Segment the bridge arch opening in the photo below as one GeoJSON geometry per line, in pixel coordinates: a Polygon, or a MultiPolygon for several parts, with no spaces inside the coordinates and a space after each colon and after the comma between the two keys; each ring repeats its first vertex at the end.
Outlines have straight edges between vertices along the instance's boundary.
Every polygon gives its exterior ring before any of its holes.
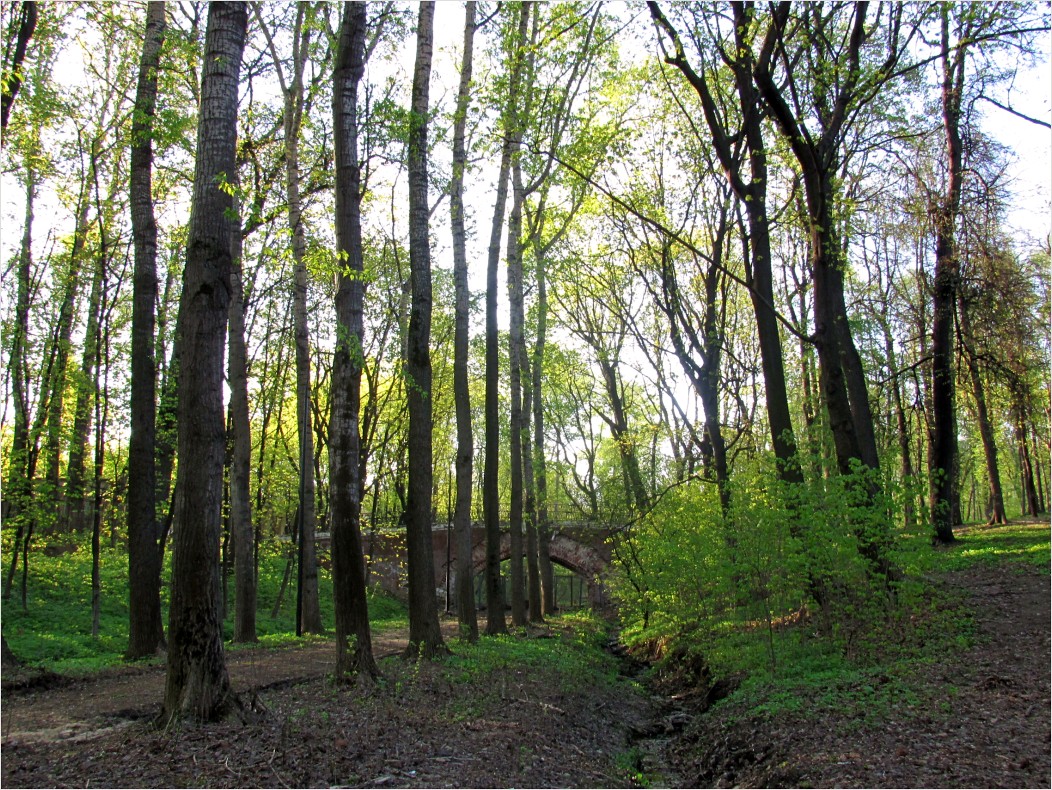
{"type": "MultiPolygon", "coordinates": [[[[575,601],[582,600],[593,607],[607,604],[608,596],[603,581],[608,563],[596,550],[565,535],[557,534],[550,539],[549,556],[553,564],[569,571],[578,579],[582,587],[573,587],[578,582],[567,581],[555,591],[556,607],[562,601],[575,601]]],[[[472,554],[472,569],[476,579],[476,603],[485,604],[484,583],[482,579],[486,564],[485,545],[484,541],[476,546],[472,554]]],[[[504,533],[501,538],[500,555],[502,564],[510,558],[510,535],[504,533]]]]}

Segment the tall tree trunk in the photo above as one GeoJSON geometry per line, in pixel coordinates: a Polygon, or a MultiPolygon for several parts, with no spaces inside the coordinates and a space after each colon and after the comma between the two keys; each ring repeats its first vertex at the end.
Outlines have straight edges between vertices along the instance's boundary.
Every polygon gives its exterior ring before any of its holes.
{"type": "Polygon", "coordinates": [[[29,448],[29,420],[27,352],[29,323],[30,284],[32,273],[32,233],[36,192],[36,172],[29,166],[26,170],[26,204],[23,234],[16,271],[17,291],[14,323],[10,333],[11,346],[8,366],[14,414],[12,432],[12,443],[8,458],[7,478],[2,499],[3,527],[14,524],[16,533],[9,572],[5,578],[3,600],[9,599],[18,557],[18,548],[25,531],[32,477],[28,474],[29,448]]]}
{"type": "Polygon", "coordinates": [[[9,63],[5,56],[4,72],[8,77],[4,82],[0,91],[0,134],[6,131],[12,106],[23,81],[23,66],[29,42],[34,32],[38,16],[37,3],[30,0],[25,0],[21,5],[20,23],[14,49],[9,63]]]}
{"type": "MultiPolygon", "coordinates": [[[[103,494],[102,487],[105,457],[105,435],[108,419],[108,373],[110,369],[110,310],[101,303],[105,298],[101,295],[97,308],[96,331],[101,330],[103,337],[93,340],[94,351],[93,378],[95,422],[95,439],[93,477],[92,572],[92,622],[91,633],[94,638],[98,638],[100,631],[101,609],[101,539],[103,508],[103,494]]],[[[106,289],[106,263],[107,257],[106,240],[100,217],[100,232],[101,242],[99,270],[102,274],[99,291],[104,293],[106,289]]]]}
{"type": "Polygon", "coordinates": [[[410,254],[412,300],[407,341],[406,373],[409,426],[408,436],[407,549],[410,630],[407,656],[432,656],[445,650],[438,621],[431,528],[432,468],[432,373],[430,351],[432,291],[428,220],[427,149],[429,87],[432,57],[434,2],[421,2],[418,16],[416,65],[414,71],[407,169],[409,182],[410,254]]]}
{"type": "Polygon", "coordinates": [[[472,558],[471,515],[473,458],[474,451],[468,370],[470,321],[470,296],[463,201],[464,177],[467,161],[465,137],[472,74],[476,3],[469,0],[465,5],[464,45],[453,137],[453,173],[450,190],[450,211],[453,245],[455,301],[454,374],[454,394],[457,430],[457,445],[455,465],[456,481],[456,502],[454,516],[454,538],[456,545],[456,608],[462,637],[473,642],[479,637],[475,603],[472,558]]]}
{"type": "MultiPolygon", "coordinates": [[[[525,346],[524,333],[524,308],[522,258],[521,246],[523,189],[518,157],[519,140],[517,138],[513,148],[512,183],[513,197],[508,226],[507,257],[507,281],[509,296],[509,342],[510,420],[509,433],[510,455],[510,491],[509,524],[510,539],[509,580],[512,625],[518,626],[526,625],[525,592],[523,569],[523,482],[522,443],[522,364],[525,346]]],[[[519,123],[515,121],[515,138],[519,137],[519,123]]]]}
{"type": "Polygon", "coordinates": [[[971,331],[971,320],[968,307],[962,295],[958,293],[958,315],[961,343],[964,350],[964,357],[969,373],[983,447],[987,470],[990,511],[988,515],[988,524],[1008,524],[1008,519],[1006,514],[998,460],[994,427],[990,419],[982,377],[975,351],[971,331]]]}
{"type": "Polygon", "coordinates": [[[160,598],[161,549],[156,493],[156,416],[155,309],[158,288],[156,267],[157,249],[157,228],[152,199],[152,130],[156,107],[158,63],[166,29],[164,1],[147,5],[145,40],[140,65],[133,122],[130,175],[130,205],[134,246],[131,369],[131,431],[129,440],[128,537],[129,565],[129,642],[125,656],[132,659],[154,654],[163,641],[163,623],[160,598]]]}
{"type": "Polygon", "coordinates": [[[299,529],[301,569],[299,599],[298,630],[309,633],[321,633],[323,629],[320,612],[315,534],[317,525],[314,439],[311,416],[312,408],[310,341],[308,314],[308,274],[306,264],[306,238],[300,190],[299,141],[305,99],[303,77],[308,52],[310,31],[306,17],[309,5],[301,3],[296,6],[297,11],[293,32],[292,70],[288,81],[270,35],[256,8],[256,15],[266,35],[284,98],[284,137],[286,180],[286,198],[293,259],[293,304],[297,391],[297,422],[299,437],[300,478],[299,529]]]}
{"type": "Polygon", "coordinates": [[[336,179],[336,231],[338,248],[345,265],[341,270],[336,298],[337,339],[332,371],[329,460],[330,529],[332,538],[333,583],[337,652],[336,675],[340,680],[356,673],[371,677],[378,673],[372,651],[366,592],[366,576],[361,537],[361,439],[359,429],[361,375],[363,362],[364,306],[363,256],[360,213],[362,190],[358,146],[358,87],[363,75],[366,25],[366,4],[345,2],[334,71],[333,120],[336,179]]]}
{"type": "Polygon", "coordinates": [[[537,325],[532,362],[532,388],[534,469],[536,490],[536,509],[537,551],[541,590],[542,616],[555,614],[555,594],[553,569],[549,551],[551,539],[548,506],[548,484],[544,434],[543,366],[546,339],[548,306],[545,256],[540,249],[540,239],[537,235],[534,244],[536,272],[535,277],[537,292],[537,325]]]}
{"type": "Polygon", "coordinates": [[[166,683],[162,719],[167,722],[182,717],[214,721],[236,705],[227,674],[222,637],[219,549],[224,455],[223,363],[230,294],[231,244],[231,197],[219,186],[235,172],[239,72],[247,29],[246,2],[210,4],[204,53],[195,176],[179,324],[182,341],[178,418],[179,454],[166,683]]]}
{"type": "Polygon", "coordinates": [[[232,442],[229,475],[229,511],[230,535],[233,541],[235,588],[234,642],[257,642],[256,625],[257,590],[255,568],[255,539],[252,520],[250,481],[251,475],[251,433],[248,392],[248,365],[245,335],[245,316],[242,247],[239,216],[232,234],[231,293],[228,322],[228,378],[230,391],[229,408],[232,442]]]}
{"type": "Polygon", "coordinates": [[[486,537],[486,577],[487,635],[506,633],[504,600],[501,577],[499,475],[500,434],[498,404],[499,398],[499,352],[497,314],[497,284],[500,246],[514,141],[514,116],[517,111],[524,58],[523,48],[528,28],[530,8],[529,4],[520,4],[518,30],[510,56],[508,96],[502,119],[504,141],[499,169],[488,253],[486,307],[485,396],[485,453],[483,483],[483,506],[486,537]]]}
{"type": "Polygon", "coordinates": [[[531,421],[533,392],[530,361],[525,342],[520,347],[520,368],[523,372],[526,380],[523,389],[521,420],[521,444],[524,497],[524,524],[526,544],[528,620],[535,623],[543,621],[543,614],[539,551],[537,527],[536,487],[533,444],[531,434],[531,421]]]}
{"type": "Polygon", "coordinates": [[[943,544],[953,542],[954,508],[956,497],[958,455],[953,350],[953,325],[960,270],[955,240],[956,224],[960,205],[962,175],[962,148],[959,125],[965,56],[965,51],[954,48],[951,53],[949,23],[950,7],[942,6],[941,13],[942,106],[947,164],[946,192],[933,211],[935,235],[935,271],[933,284],[932,361],[932,412],[933,418],[930,481],[930,506],[934,532],[933,541],[943,544]]]}

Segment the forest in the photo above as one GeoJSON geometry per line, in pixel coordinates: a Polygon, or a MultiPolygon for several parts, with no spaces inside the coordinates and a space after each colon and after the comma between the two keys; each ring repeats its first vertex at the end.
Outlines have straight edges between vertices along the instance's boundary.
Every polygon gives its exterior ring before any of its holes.
{"type": "Polygon", "coordinates": [[[1036,3],[366,2],[4,2],[2,95],[2,575],[4,668],[63,658],[44,589],[78,597],[68,631],[114,666],[159,661],[165,685],[152,703],[160,727],[251,718],[255,709],[227,668],[239,651],[284,628],[290,644],[325,642],[325,672],[335,687],[360,688],[480,649],[503,668],[537,629],[599,630],[634,661],[655,662],[703,687],[786,666],[810,651],[865,662],[911,640],[937,607],[942,582],[979,534],[1008,535],[1023,522],[1047,559],[1050,460],[1049,5],[1036,3]],[[389,670],[374,646],[378,617],[405,606],[404,670],[389,670]],[[605,625],[565,610],[586,588],[605,625]],[[55,575],[80,558],[75,584],[55,575]],[[377,582],[388,560],[398,565],[384,590],[377,582]]]}

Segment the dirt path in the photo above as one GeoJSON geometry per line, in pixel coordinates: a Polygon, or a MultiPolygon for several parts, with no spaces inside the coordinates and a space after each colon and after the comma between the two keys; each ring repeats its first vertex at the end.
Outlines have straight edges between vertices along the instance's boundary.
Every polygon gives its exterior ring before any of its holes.
{"type": "MultiPolygon", "coordinates": [[[[158,712],[164,689],[165,667],[162,662],[151,665],[120,667],[82,678],[67,680],[56,676],[41,681],[25,690],[11,689],[4,692],[0,706],[0,745],[78,738],[120,722],[147,719],[158,712]]],[[[289,685],[324,677],[334,666],[335,642],[329,639],[302,646],[275,648],[246,648],[227,652],[227,666],[233,688],[239,693],[249,693],[279,685],[289,685]]],[[[408,644],[408,628],[373,635],[374,655],[380,658],[401,652],[408,644]]],[[[455,624],[446,622],[443,626],[447,639],[455,633],[455,624]]]]}

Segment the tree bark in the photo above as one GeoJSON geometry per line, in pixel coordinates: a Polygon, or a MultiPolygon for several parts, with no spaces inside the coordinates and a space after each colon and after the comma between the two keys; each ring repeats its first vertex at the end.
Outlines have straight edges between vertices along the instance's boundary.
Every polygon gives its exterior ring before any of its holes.
{"type": "Polygon", "coordinates": [[[462,637],[473,643],[479,637],[475,603],[472,561],[471,513],[473,460],[474,452],[468,369],[470,330],[470,299],[463,196],[467,156],[465,137],[472,73],[476,2],[469,0],[465,5],[464,39],[460,80],[453,136],[453,173],[450,190],[450,210],[453,244],[455,300],[454,375],[454,392],[457,432],[457,445],[455,465],[456,483],[456,502],[454,516],[454,539],[456,543],[456,608],[462,637]]]}
{"type": "Polygon", "coordinates": [[[140,65],[133,121],[130,178],[130,202],[134,247],[131,370],[131,432],[129,440],[128,536],[129,566],[129,642],[125,657],[133,659],[155,654],[164,639],[160,597],[161,550],[156,493],[156,415],[155,310],[158,288],[156,267],[157,247],[157,228],[152,199],[153,122],[156,109],[158,63],[166,31],[165,2],[158,2],[147,5],[146,30],[140,65]]]}
{"type": "Polygon", "coordinates": [[[988,524],[1008,524],[1004,501],[997,451],[994,427],[990,419],[985,390],[973,342],[969,309],[962,295],[958,292],[958,318],[960,326],[960,338],[964,351],[964,358],[968,369],[980,432],[983,445],[987,471],[990,511],[988,515],[988,524]]]}
{"type": "Polygon", "coordinates": [[[5,73],[11,76],[4,82],[0,97],[0,134],[6,132],[10,114],[13,104],[23,82],[23,66],[29,43],[35,30],[38,16],[37,3],[30,0],[25,0],[21,5],[21,12],[19,28],[11,61],[7,63],[5,58],[4,69],[5,73]]]}
{"type": "Polygon", "coordinates": [[[251,475],[251,432],[248,390],[248,362],[245,335],[245,315],[242,249],[239,215],[236,228],[232,235],[231,294],[228,322],[228,377],[230,392],[229,407],[232,442],[229,475],[229,511],[230,535],[233,542],[235,587],[234,642],[257,642],[256,617],[257,591],[255,567],[255,538],[252,520],[250,481],[251,475]]]}
{"type": "Polygon", "coordinates": [[[358,673],[370,678],[378,673],[372,651],[361,535],[361,440],[359,426],[361,374],[363,362],[364,304],[363,256],[360,211],[362,191],[358,146],[358,88],[363,75],[366,26],[366,4],[345,2],[334,69],[333,120],[336,181],[336,228],[338,252],[342,262],[336,298],[337,339],[332,372],[329,460],[330,527],[332,538],[333,585],[337,650],[336,675],[340,680],[358,673]]]}
{"type": "MultiPolygon", "coordinates": [[[[519,139],[513,147],[512,185],[513,195],[508,227],[507,254],[507,281],[509,297],[509,347],[510,417],[509,434],[510,456],[510,486],[509,531],[510,535],[509,576],[511,615],[513,626],[520,627],[526,625],[525,592],[523,569],[523,487],[522,436],[522,363],[525,350],[522,254],[521,242],[523,189],[518,157],[519,139]]],[[[516,121],[516,139],[519,126],[516,121]]]]}
{"type": "Polygon", "coordinates": [[[959,125],[966,48],[950,48],[949,6],[941,6],[941,46],[940,61],[942,68],[941,98],[946,151],[947,176],[946,191],[933,211],[935,235],[935,271],[933,283],[932,360],[932,440],[930,478],[930,507],[934,533],[933,541],[942,545],[955,541],[953,504],[956,500],[958,452],[957,440],[953,325],[960,270],[955,238],[957,217],[960,209],[962,170],[962,148],[959,125]]]}
{"type": "Polygon", "coordinates": [[[223,363],[230,294],[232,198],[221,187],[235,171],[239,74],[247,27],[246,2],[210,4],[204,53],[195,175],[178,330],[182,340],[178,417],[178,467],[166,685],[162,715],[165,723],[181,717],[210,721],[222,717],[236,705],[226,669],[222,635],[219,559],[224,450],[223,363]]]}
{"type": "Polygon", "coordinates": [[[555,614],[555,594],[553,569],[549,551],[551,537],[548,510],[548,482],[545,449],[543,385],[543,368],[547,329],[548,300],[545,258],[540,249],[540,239],[536,236],[534,248],[536,272],[535,276],[537,292],[537,326],[532,359],[532,398],[534,439],[533,443],[536,496],[536,520],[538,567],[540,577],[542,616],[555,614]]]}
{"type": "Polygon", "coordinates": [[[409,422],[408,442],[407,545],[410,632],[407,656],[432,656],[445,650],[439,625],[435,591],[431,528],[432,468],[432,418],[433,400],[430,343],[432,304],[431,262],[429,246],[427,164],[429,89],[432,56],[434,2],[421,2],[419,12],[417,34],[417,52],[412,92],[411,119],[407,167],[409,183],[410,257],[412,300],[407,341],[406,376],[409,422]]]}
{"type": "Polygon", "coordinates": [[[12,433],[12,442],[8,463],[7,479],[2,500],[4,528],[15,524],[15,536],[9,569],[4,581],[3,600],[9,600],[19,555],[18,550],[27,526],[28,508],[32,485],[29,469],[30,448],[27,353],[29,330],[29,294],[32,271],[32,235],[36,189],[36,172],[32,167],[26,167],[26,204],[23,233],[16,272],[17,290],[14,324],[11,333],[11,346],[9,367],[14,415],[12,433]]]}
{"type": "Polygon", "coordinates": [[[500,524],[499,475],[500,434],[498,405],[499,397],[499,347],[497,317],[497,286],[500,245],[511,168],[514,128],[514,115],[517,109],[524,56],[522,51],[528,28],[530,6],[522,3],[518,8],[519,16],[517,37],[514,41],[510,57],[508,97],[502,118],[504,141],[499,169],[488,253],[486,307],[485,394],[485,454],[483,480],[483,507],[486,538],[486,577],[487,635],[506,633],[505,608],[500,569],[500,524]]]}

